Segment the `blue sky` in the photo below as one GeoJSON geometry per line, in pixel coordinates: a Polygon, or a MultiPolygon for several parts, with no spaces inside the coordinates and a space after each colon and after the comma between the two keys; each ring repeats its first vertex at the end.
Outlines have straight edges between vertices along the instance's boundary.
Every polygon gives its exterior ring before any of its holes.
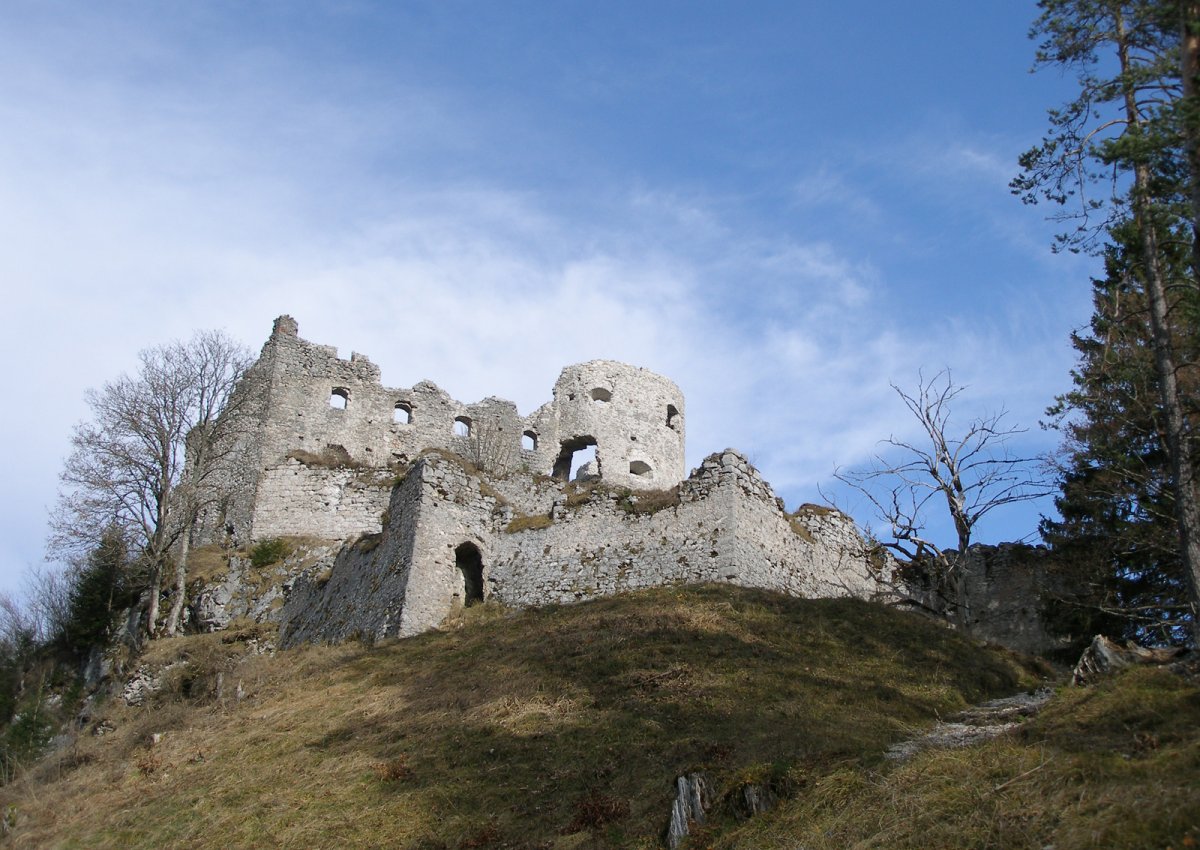
{"type": "MultiPolygon", "coordinates": [[[[597,357],[621,359],[670,375],[687,395],[689,464],[729,445],[745,451],[792,506],[830,492],[863,523],[872,520],[866,505],[830,485],[833,467],[861,465],[883,437],[913,435],[889,381],[911,388],[919,371],[949,367],[966,386],[960,416],[1003,407],[1030,429],[1024,450],[1047,451],[1057,440],[1036,427],[1046,406],[1069,385],[1069,332],[1088,320],[1090,259],[1050,254],[1053,227],[1007,192],[1018,154],[1040,138],[1047,109],[1070,96],[1071,82],[1050,71],[1031,75],[1033,2],[540,2],[68,2],[8,0],[0,15],[0,234],[0,276],[6,290],[0,346],[13,376],[0,434],[9,449],[0,515],[0,590],[42,556],[46,516],[72,425],[86,414],[83,391],[133,367],[138,349],[219,327],[257,349],[278,313],[295,315],[305,338],[370,355],[393,387],[430,378],[464,402],[500,394],[528,412],[547,400],[561,366],[597,357]]],[[[981,529],[981,540],[1015,539],[1034,530],[1039,505],[1001,513],[981,529]]]]}

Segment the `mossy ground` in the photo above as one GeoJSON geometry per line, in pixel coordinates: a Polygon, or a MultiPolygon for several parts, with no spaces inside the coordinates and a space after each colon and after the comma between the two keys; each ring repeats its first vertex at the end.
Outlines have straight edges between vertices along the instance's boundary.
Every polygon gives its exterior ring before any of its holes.
{"type": "MultiPolygon", "coordinates": [[[[1048,746],[1034,735],[985,748],[986,758],[931,754],[890,769],[881,756],[887,745],[970,703],[1035,685],[1039,674],[1009,653],[979,645],[918,618],[851,600],[802,601],[766,592],[723,587],[657,589],[576,605],[507,614],[487,605],[465,610],[457,628],[378,646],[301,647],[270,658],[245,656],[245,644],[217,634],[157,642],[157,662],[174,653],[194,658],[194,669],[151,703],[136,709],[110,703],[99,711],[117,727],[102,738],[87,734],[0,792],[0,806],[14,808],[16,827],[6,841],[17,847],[286,847],[529,848],[658,847],[667,821],[675,775],[701,769],[714,780],[719,798],[736,792],[745,781],[768,783],[790,797],[776,811],[739,826],[726,802],[718,800],[711,829],[691,844],[736,847],[854,846],[856,839],[811,841],[808,812],[826,819],[830,829],[877,829],[866,824],[903,818],[897,799],[957,763],[978,790],[964,792],[956,779],[939,780],[948,810],[979,806],[976,796],[1002,801],[1025,793],[1029,779],[990,791],[1035,765],[1048,746]],[[861,804],[864,824],[846,823],[861,804]]],[[[1145,758],[1099,755],[1116,775],[1151,758],[1181,759],[1195,769],[1196,752],[1170,755],[1185,727],[1149,726],[1158,748],[1145,758]]],[[[1047,711],[1036,728],[1085,752],[1094,728],[1070,726],[1074,703],[1047,711]]],[[[1150,712],[1190,710],[1196,691],[1183,689],[1150,712]]],[[[961,843],[865,843],[860,846],[1008,846],[974,839],[961,843]]],[[[1144,787],[1162,799],[1182,791],[1144,787]]],[[[1063,756],[1052,769],[1077,772],[1063,756]]],[[[938,838],[927,826],[912,835],[938,838]]]]}

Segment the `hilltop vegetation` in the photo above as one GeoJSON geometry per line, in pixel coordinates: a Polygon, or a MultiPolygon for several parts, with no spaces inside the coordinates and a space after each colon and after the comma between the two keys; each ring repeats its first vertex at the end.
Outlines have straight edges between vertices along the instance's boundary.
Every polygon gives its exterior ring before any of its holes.
{"type": "MultiPolygon", "coordinates": [[[[186,657],[190,664],[169,669],[163,691],[136,709],[113,697],[97,710],[77,740],[0,794],[15,826],[8,840],[16,847],[641,847],[660,845],[677,774],[706,770],[721,797],[749,782],[786,798],[843,771],[878,767],[887,745],[972,702],[1036,684],[1038,673],[1007,652],[979,646],[924,620],[852,600],[803,601],[766,592],[724,587],[658,589],[578,605],[509,613],[486,606],[474,607],[462,628],[374,646],[305,647],[268,657],[249,651],[257,628],[154,642],[146,662],[161,666],[186,657]]],[[[718,801],[715,830],[737,823],[729,804],[718,801]]]]}

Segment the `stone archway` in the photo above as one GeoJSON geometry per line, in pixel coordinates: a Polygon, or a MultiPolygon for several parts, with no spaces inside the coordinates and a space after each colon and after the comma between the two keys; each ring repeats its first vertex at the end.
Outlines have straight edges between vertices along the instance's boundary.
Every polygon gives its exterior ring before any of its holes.
{"type": "Polygon", "coordinates": [[[482,554],[476,545],[470,542],[464,542],[455,548],[455,562],[463,577],[464,585],[464,608],[484,601],[483,567],[482,554]]]}

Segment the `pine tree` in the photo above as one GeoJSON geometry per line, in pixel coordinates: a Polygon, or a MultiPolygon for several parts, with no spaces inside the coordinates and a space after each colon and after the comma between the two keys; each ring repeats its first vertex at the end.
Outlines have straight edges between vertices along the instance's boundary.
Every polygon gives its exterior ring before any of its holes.
{"type": "Polygon", "coordinates": [[[131,578],[127,544],[119,528],[114,525],[104,531],[99,542],[84,562],[77,567],[71,578],[68,616],[62,633],[58,639],[66,653],[77,658],[84,658],[92,647],[106,645],[112,634],[114,613],[135,602],[138,585],[131,578]]]}
{"type": "MultiPolygon", "coordinates": [[[[1187,580],[1180,554],[1176,512],[1143,288],[1138,279],[1140,240],[1126,228],[1117,228],[1105,257],[1107,277],[1093,282],[1094,312],[1089,333],[1072,335],[1080,359],[1072,375],[1075,388],[1061,397],[1049,412],[1065,440],[1058,470],[1062,493],[1055,501],[1062,519],[1043,521],[1041,534],[1054,551],[1055,586],[1062,589],[1049,607],[1051,629],[1086,640],[1097,632],[1155,643],[1185,640],[1189,600],[1187,580]]],[[[1186,317],[1198,306],[1194,297],[1173,302],[1171,314],[1177,317],[1173,342],[1176,351],[1195,353],[1197,337],[1186,317]]],[[[1176,234],[1159,241],[1173,249],[1163,258],[1174,267],[1188,263],[1189,239],[1176,234]]],[[[1194,419],[1196,388],[1185,384],[1188,405],[1194,419]]]]}
{"type": "Polygon", "coordinates": [[[1080,94],[1064,107],[1050,112],[1050,130],[1045,139],[1021,158],[1023,173],[1012,185],[1027,203],[1045,199],[1061,206],[1060,218],[1076,225],[1062,237],[1062,245],[1074,250],[1119,244],[1145,299],[1144,316],[1153,363],[1160,426],[1174,502],[1179,554],[1189,588],[1191,621],[1200,619],[1200,502],[1194,458],[1196,447],[1185,384],[1196,379],[1194,352],[1177,346],[1178,304],[1195,296],[1200,262],[1178,262],[1174,257],[1181,242],[1191,251],[1193,226],[1200,220],[1196,143],[1191,35],[1196,29],[1194,4],[1171,0],[1040,0],[1041,15],[1034,25],[1034,37],[1042,37],[1037,63],[1075,72],[1080,94]]]}

